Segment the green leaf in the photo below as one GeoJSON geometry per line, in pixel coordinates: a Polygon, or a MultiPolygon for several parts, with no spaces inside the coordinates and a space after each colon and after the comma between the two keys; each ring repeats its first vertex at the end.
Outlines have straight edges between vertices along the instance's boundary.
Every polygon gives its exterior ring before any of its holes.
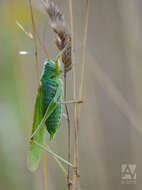
{"type": "MultiPolygon", "coordinates": [[[[42,154],[42,152],[43,150],[31,141],[29,147],[30,145],[29,149],[28,162],[28,167],[31,171],[35,171],[37,168],[39,164],[42,154]]],[[[43,104],[42,99],[43,101],[42,94],[42,93],[41,86],[38,90],[38,92],[35,105],[34,116],[32,132],[33,135],[33,133],[37,128],[41,121],[43,117],[42,102],[43,104]]],[[[34,138],[34,139],[37,143],[42,144],[44,143],[44,136],[46,127],[44,125],[39,131],[34,138]]]]}

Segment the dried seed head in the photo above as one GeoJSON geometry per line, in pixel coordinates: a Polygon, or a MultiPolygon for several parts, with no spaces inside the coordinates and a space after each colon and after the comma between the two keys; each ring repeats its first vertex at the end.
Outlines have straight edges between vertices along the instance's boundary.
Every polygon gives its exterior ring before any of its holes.
{"type": "Polygon", "coordinates": [[[53,1],[49,0],[41,0],[41,2],[44,6],[47,13],[50,19],[51,26],[53,30],[56,34],[56,38],[55,42],[58,49],[61,50],[65,49],[64,50],[62,54],[62,61],[65,67],[65,71],[68,72],[72,68],[71,51],[71,37],[69,33],[66,28],[64,16],[63,15],[57,7],[53,1]]]}

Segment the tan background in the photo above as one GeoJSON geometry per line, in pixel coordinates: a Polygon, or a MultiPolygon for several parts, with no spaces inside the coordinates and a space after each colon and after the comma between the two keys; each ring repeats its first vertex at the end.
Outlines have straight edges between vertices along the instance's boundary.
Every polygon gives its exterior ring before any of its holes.
{"type": "MultiPolygon", "coordinates": [[[[142,123],[141,119],[142,115],[142,90],[141,86],[142,82],[141,46],[142,42],[141,38],[142,26],[142,0],[89,0],[89,15],[87,48],[87,56],[86,61],[83,99],[85,103],[82,106],[80,137],[80,162],[81,186],[83,190],[112,190],[116,189],[121,190],[140,190],[142,187],[142,166],[141,162],[142,158],[141,150],[142,140],[142,123]],[[136,173],[137,175],[136,184],[121,184],[121,164],[136,164],[136,173]]],[[[8,190],[43,189],[44,185],[43,178],[42,165],[35,174],[31,173],[27,168],[26,163],[28,147],[28,138],[30,134],[32,119],[32,115],[37,86],[33,52],[33,46],[32,41],[25,36],[18,28],[15,23],[17,19],[28,31],[32,31],[28,5],[26,1],[0,1],[0,105],[0,189],[8,190]],[[26,50],[30,53],[24,57],[17,53],[22,50],[26,50]]],[[[43,13],[43,9],[38,0],[35,1],[34,7],[37,29],[46,45],[50,56],[53,58],[58,54],[54,43],[54,36],[50,27],[47,16],[43,13]]],[[[84,11],[85,1],[74,1],[73,9],[74,19],[74,40],[76,45],[77,61],[76,71],[78,78],[80,57],[82,46],[82,38],[84,11]]],[[[50,190],[59,189],[65,189],[65,181],[63,175],[52,158],[48,154],[48,177],[50,190]]],[[[67,135],[66,122],[64,121],[56,136],[54,142],[50,143],[53,149],[59,154],[67,158],[66,152],[67,148],[67,135]]],[[[69,18],[68,1],[62,0],[56,2],[64,13],[69,27],[69,18]]],[[[68,76],[68,98],[72,98],[72,72],[68,76]]],[[[39,47],[40,63],[40,69],[45,58],[44,54],[39,47]]],[[[74,107],[70,106],[70,113],[74,107]]]]}

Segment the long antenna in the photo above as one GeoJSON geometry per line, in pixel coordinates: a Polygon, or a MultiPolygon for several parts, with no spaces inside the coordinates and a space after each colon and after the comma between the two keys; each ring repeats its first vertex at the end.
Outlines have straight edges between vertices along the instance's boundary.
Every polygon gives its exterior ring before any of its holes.
{"type": "MultiPolygon", "coordinates": [[[[16,22],[17,26],[24,32],[26,36],[32,40],[34,39],[32,33],[31,32],[27,32],[23,26],[22,27],[22,23],[21,25],[17,20],[16,22]]],[[[39,35],[38,34],[36,30],[36,34],[40,45],[46,57],[49,58],[48,52],[45,46],[42,42],[39,35]]]]}
{"type": "Polygon", "coordinates": [[[33,15],[32,5],[31,0],[29,0],[29,4],[31,17],[32,23],[33,34],[34,40],[34,49],[35,57],[36,71],[38,84],[40,84],[40,74],[39,70],[38,57],[38,52],[37,43],[36,30],[35,23],[33,15]]]}

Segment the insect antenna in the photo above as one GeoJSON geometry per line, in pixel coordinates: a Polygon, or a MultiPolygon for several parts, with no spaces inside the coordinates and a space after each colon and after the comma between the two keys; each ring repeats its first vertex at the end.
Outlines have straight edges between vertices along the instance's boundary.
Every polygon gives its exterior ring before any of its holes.
{"type": "MultiPolygon", "coordinates": [[[[22,24],[17,21],[16,20],[16,25],[24,32],[26,36],[32,40],[34,39],[33,34],[31,32],[27,32],[23,26],[22,25],[22,24]]],[[[36,30],[36,35],[40,45],[46,57],[49,58],[48,52],[45,46],[41,40],[39,35],[37,31],[36,30]]]]}

